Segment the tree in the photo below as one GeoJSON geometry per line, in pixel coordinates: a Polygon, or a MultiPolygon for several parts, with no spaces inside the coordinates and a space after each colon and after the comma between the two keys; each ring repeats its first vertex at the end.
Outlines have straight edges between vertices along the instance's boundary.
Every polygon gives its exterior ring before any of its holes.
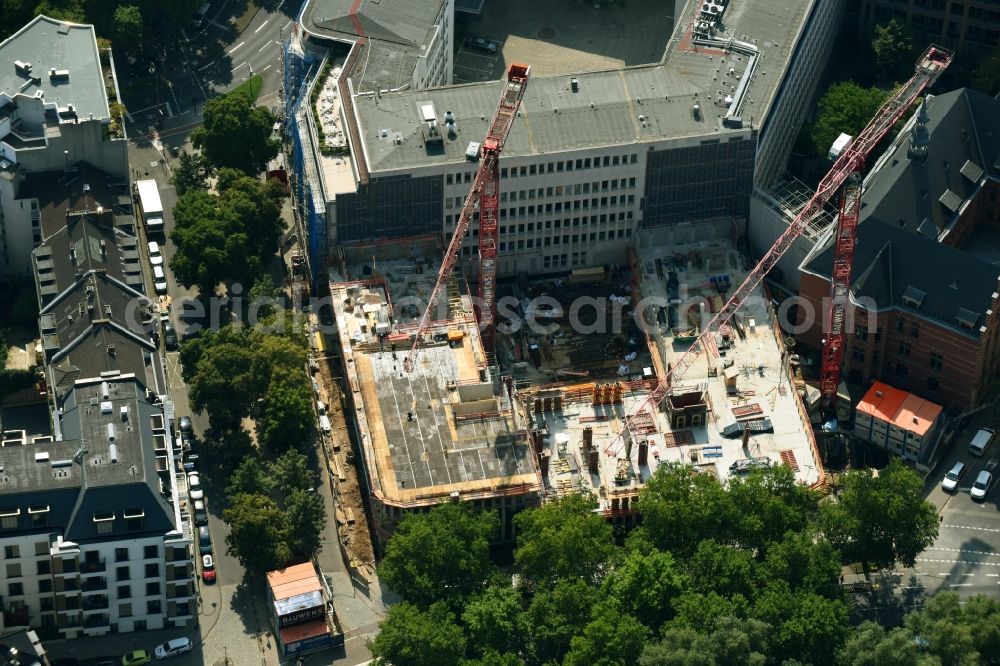
{"type": "Polygon", "coordinates": [[[390,607],[376,637],[367,644],[377,666],[458,666],[465,651],[466,640],[462,630],[456,623],[454,615],[445,602],[436,602],[425,610],[405,601],[390,607]]]}
{"type": "Polygon", "coordinates": [[[703,664],[707,666],[764,666],[767,662],[767,637],[770,627],[764,623],[756,620],[742,620],[724,616],[716,619],[707,634],[690,627],[672,627],[664,631],[662,641],[646,645],[639,662],[640,666],[691,666],[703,664]]]}
{"type": "Polygon", "coordinates": [[[863,88],[852,82],[844,82],[831,85],[818,103],[818,115],[812,129],[812,140],[817,155],[826,156],[833,143],[842,132],[855,136],[864,128],[881,106],[887,97],[886,93],[876,88],[863,88]]]}
{"type": "Polygon", "coordinates": [[[739,595],[749,598],[755,591],[756,566],[749,552],[720,544],[712,539],[701,541],[688,565],[694,590],[705,593],[715,592],[724,597],[739,595]]]}
{"type": "Polygon", "coordinates": [[[133,54],[141,51],[144,40],[143,32],[144,28],[142,13],[136,5],[119,5],[114,11],[112,31],[114,46],[123,52],[133,54]]]}
{"type": "Polygon", "coordinates": [[[871,564],[878,568],[889,567],[900,561],[907,567],[912,567],[918,554],[933,543],[938,533],[939,520],[934,505],[922,499],[923,480],[895,458],[887,467],[876,475],[870,470],[849,471],[844,478],[844,490],[838,503],[824,504],[822,514],[823,531],[832,544],[853,560],[871,564]]]}
{"type": "Polygon", "coordinates": [[[314,490],[295,489],[284,498],[285,518],[288,526],[287,541],[288,549],[296,561],[304,561],[310,559],[320,548],[322,531],[326,522],[325,504],[322,497],[314,490]]]}
{"type": "Polygon", "coordinates": [[[606,595],[617,600],[626,611],[630,613],[646,626],[652,628],[659,627],[673,616],[672,602],[686,589],[687,580],[670,553],[659,552],[645,553],[633,549],[623,560],[615,565],[604,580],[603,589],[606,595]]]}
{"type": "Polygon", "coordinates": [[[825,598],[809,592],[793,592],[783,581],[773,581],[761,595],[754,606],[754,616],[773,627],[769,635],[771,660],[779,663],[784,660],[795,659],[818,666],[832,664],[834,656],[849,634],[848,609],[844,602],[825,598]]]}
{"type": "Polygon", "coordinates": [[[978,91],[988,95],[993,96],[1000,93],[1000,53],[992,53],[994,54],[982,58],[975,69],[972,74],[971,87],[978,91]]]}
{"type": "Polygon", "coordinates": [[[208,411],[211,427],[220,433],[238,430],[243,418],[249,415],[250,408],[260,391],[250,370],[254,356],[253,349],[227,342],[211,346],[204,350],[189,381],[189,393],[191,408],[196,412],[208,411]]]}
{"type": "Polygon", "coordinates": [[[908,614],[905,621],[905,626],[914,637],[919,637],[927,652],[939,658],[942,666],[973,666],[982,663],[970,623],[970,619],[964,612],[957,594],[952,592],[943,592],[932,597],[923,609],[908,614]]]}
{"type": "Polygon", "coordinates": [[[274,118],[266,108],[254,106],[248,94],[241,91],[235,91],[229,94],[210,100],[204,106],[204,124],[191,134],[194,145],[203,149],[203,153],[215,168],[231,167],[255,176],[261,172],[268,161],[276,156],[279,148],[278,142],[271,139],[271,135],[274,118]]]}
{"type": "Polygon", "coordinates": [[[293,372],[282,370],[273,374],[264,397],[263,411],[257,425],[258,440],[265,450],[273,454],[306,447],[315,428],[315,417],[313,413],[311,387],[303,370],[299,369],[293,372]]]}
{"type": "Polygon", "coordinates": [[[491,650],[499,654],[506,653],[515,653],[523,646],[524,637],[527,633],[526,618],[522,610],[522,602],[519,592],[509,585],[491,585],[482,594],[472,597],[466,605],[462,615],[462,620],[469,639],[469,645],[478,653],[484,654],[491,650]]]}
{"type": "Polygon", "coordinates": [[[919,666],[921,659],[919,645],[908,630],[899,627],[888,632],[880,625],[874,622],[866,621],[859,626],[851,637],[847,640],[837,656],[836,663],[841,666],[919,666]]]}
{"type": "Polygon", "coordinates": [[[872,43],[872,48],[875,54],[876,69],[879,73],[879,80],[886,83],[893,84],[909,79],[914,67],[913,42],[912,35],[906,25],[892,19],[886,24],[875,26],[875,31],[872,43]]]}
{"type": "Polygon", "coordinates": [[[318,482],[317,476],[310,464],[308,457],[302,452],[298,450],[288,450],[278,457],[268,465],[268,481],[271,487],[276,490],[279,495],[288,495],[297,490],[309,490],[314,488],[318,482]]]}
{"type": "Polygon", "coordinates": [[[598,590],[582,579],[560,579],[553,586],[539,588],[533,597],[527,611],[528,625],[533,663],[549,664],[561,662],[563,657],[569,649],[571,640],[590,620],[592,610],[601,598],[598,590]]]}
{"type": "Polygon", "coordinates": [[[226,495],[231,497],[241,493],[257,495],[268,494],[271,487],[271,481],[255,455],[247,455],[229,477],[229,482],[226,489],[226,495]]]}
{"type": "Polygon", "coordinates": [[[441,599],[453,602],[456,606],[471,595],[482,590],[491,570],[489,557],[490,543],[499,526],[496,514],[491,512],[474,513],[466,504],[448,503],[435,507],[425,514],[409,514],[402,519],[387,547],[379,572],[383,581],[408,601],[424,608],[441,599]]]}
{"type": "Polygon", "coordinates": [[[284,304],[284,292],[277,286],[269,273],[264,273],[253,283],[244,301],[246,307],[245,318],[249,325],[264,324],[269,318],[273,317],[284,304]]]}
{"type": "Polygon", "coordinates": [[[737,519],[733,524],[734,540],[745,549],[759,555],[764,553],[770,543],[781,542],[788,531],[797,532],[803,530],[817,515],[819,494],[798,482],[793,471],[786,465],[779,465],[756,470],[746,477],[730,479],[727,490],[737,519]]]}
{"type": "Polygon", "coordinates": [[[276,252],[279,239],[284,227],[284,222],[281,217],[280,190],[270,181],[263,181],[233,168],[220,168],[218,174],[218,188],[220,192],[220,206],[236,215],[235,227],[245,232],[252,245],[252,253],[262,256],[271,256],[276,252]]]}
{"type": "MultiPolygon", "coordinates": [[[[34,15],[44,15],[51,18],[76,23],[85,23],[87,19],[83,0],[41,0],[35,8],[34,15]]],[[[18,24],[17,28],[22,27],[18,24]]]]}
{"type": "Polygon", "coordinates": [[[592,582],[600,580],[602,568],[614,551],[611,525],[594,511],[597,506],[596,498],[574,492],[535,509],[520,512],[515,518],[518,536],[515,561],[524,577],[538,585],[552,582],[560,578],[578,578],[592,582]]]}
{"type": "Polygon", "coordinates": [[[640,495],[639,508],[650,540],[658,549],[672,552],[682,559],[691,554],[697,544],[706,539],[713,538],[722,543],[728,543],[734,539],[734,526],[739,520],[730,497],[713,475],[695,473],[690,466],[675,464],[666,464],[659,466],[640,495]]]}
{"type": "Polygon", "coordinates": [[[602,602],[594,609],[592,619],[584,628],[582,633],[572,637],[570,649],[563,662],[564,666],[624,666],[635,664],[638,660],[649,634],[648,629],[632,616],[625,612],[616,600],[607,600],[602,602]]]}
{"type": "Polygon", "coordinates": [[[805,590],[832,598],[839,594],[838,580],[841,570],[840,555],[827,540],[817,538],[811,532],[805,531],[800,533],[788,533],[782,541],[770,545],[765,559],[760,568],[760,578],[764,580],[784,580],[794,590],[805,590]]]}
{"type": "Polygon", "coordinates": [[[181,151],[179,158],[179,164],[173,169],[172,180],[178,196],[182,196],[187,192],[193,190],[202,190],[206,188],[208,179],[213,173],[212,167],[203,155],[181,151]]]}
{"type": "Polygon", "coordinates": [[[688,590],[674,601],[675,619],[670,623],[674,626],[686,626],[696,628],[700,628],[711,625],[715,618],[729,616],[739,618],[747,618],[750,613],[750,606],[748,600],[741,595],[734,595],[730,597],[724,597],[715,592],[701,593],[688,590]]]}
{"type": "Polygon", "coordinates": [[[230,498],[231,506],[224,510],[224,518],[231,530],[226,539],[229,553],[238,559],[246,569],[254,573],[261,573],[286,566],[293,563],[293,556],[287,545],[288,526],[285,515],[271,498],[265,495],[240,493],[230,498]]]}

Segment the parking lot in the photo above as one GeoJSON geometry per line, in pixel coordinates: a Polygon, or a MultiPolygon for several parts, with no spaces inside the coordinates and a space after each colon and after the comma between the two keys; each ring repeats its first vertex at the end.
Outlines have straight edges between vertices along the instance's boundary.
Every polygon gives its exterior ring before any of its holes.
{"type": "Polygon", "coordinates": [[[454,83],[465,83],[499,79],[512,61],[529,63],[535,76],[605,70],[660,61],[673,28],[674,3],[660,0],[631,0],[595,7],[593,0],[552,0],[545,2],[530,0],[508,0],[504,2],[486,2],[480,16],[456,15],[454,83]],[[487,40],[498,45],[496,53],[466,46],[469,37],[487,40]]]}
{"type": "Polygon", "coordinates": [[[968,444],[980,427],[993,427],[994,420],[992,410],[987,410],[966,427],[959,435],[952,448],[928,479],[927,498],[939,508],[941,521],[938,538],[933,545],[920,555],[913,572],[917,579],[911,583],[922,587],[930,594],[945,590],[956,591],[964,598],[980,593],[994,595],[1000,594],[1000,493],[996,479],[1000,472],[1000,442],[995,439],[981,458],[969,453],[968,444]],[[984,501],[974,501],[970,495],[972,484],[983,469],[994,474],[994,484],[987,493],[984,501]],[[966,469],[954,493],[948,494],[941,487],[941,481],[957,460],[965,463],[966,469]]]}

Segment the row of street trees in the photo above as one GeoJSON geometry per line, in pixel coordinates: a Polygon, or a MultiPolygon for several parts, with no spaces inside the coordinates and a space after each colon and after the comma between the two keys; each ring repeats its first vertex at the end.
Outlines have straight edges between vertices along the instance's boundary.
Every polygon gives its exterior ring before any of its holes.
{"type": "MultiPolygon", "coordinates": [[[[379,634],[369,645],[377,663],[417,666],[618,665],[666,666],[671,665],[816,664],[919,663],[915,660],[873,661],[884,641],[899,641],[899,633],[865,625],[860,632],[850,628],[851,608],[839,585],[842,561],[865,561],[873,566],[909,563],[937,536],[935,508],[920,499],[920,479],[897,461],[875,478],[867,470],[847,473],[842,501],[837,504],[798,484],[787,466],[761,470],[723,486],[713,477],[681,465],[659,467],[638,501],[644,522],[619,545],[611,525],[595,512],[596,502],[591,496],[571,495],[517,515],[513,576],[490,561],[490,541],[498,527],[495,513],[473,513],[460,503],[448,503],[425,514],[406,516],[388,545],[379,576],[405,600],[390,609],[379,634]]],[[[921,657],[948,651],[943,630],[907,647],[906,653],[921,657]]],[[[971,632],[963,647],[986,655],[994,639],[990,631],[971,632]]],[[[987,616],[1000,633],[1000,613],[995,605],[974,615],[987,616]]]]}

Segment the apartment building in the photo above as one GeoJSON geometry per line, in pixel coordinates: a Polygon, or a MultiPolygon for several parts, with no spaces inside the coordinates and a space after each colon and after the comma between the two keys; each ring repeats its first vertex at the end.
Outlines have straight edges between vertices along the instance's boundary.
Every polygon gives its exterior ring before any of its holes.
{"type": "Polygon", "coordinates": [[[117,85],[111,51],[99,52],[93,26],[73,24],[39,15],[0,44],[0,209],[0,272],[27,276],[31,274],[31,250],[42,241],[39,211],[22,193],[23,182],[29,174],[69,168],[80,163],[87,163],[123,183],[128,179],[127,142],[120,120],[113,120],[107,90],[113,90],[117,99],[117,85]]]}
{"type": "MultiPolygon", "coordinates": [[[[1000,301],[1000,154],[1000,139],[996,132],[996,118],[1000,117],[1000,101],[972,90],[962,89],[929,98],[866,177],[853,273],[852,317],[843,370],[846,380],[865,387],[877,379],[948,406],[966,407],[979,404],[1000,373],[1000,301]]],[[[823,336],[824,300],[829,294],[833,247],[828,233],[800,266],[799,341],[817,350],[823,336]]]]}
{"type": "Polygon", "coordinates": [[[854,0],[852,10],[857,16],[859,31],[863,34],[871,34],[875,26],[884,24],[893,19],[908,26],[920,42],[933,42],[955,49],[959,58],[976,56],[1000,48],[1000,4],[995,0],[854,0]]]}
{"type": "Polygon", "coordinates": [[[175,457],[180,443],[171,433],[173,415],[158,345],[150,338],[155,320],[149,299],[144,296],[137,240],[123,216],[114,212],[115,193],[105,185],[112,177],[84,164],[70,171],[35,173],[26,182],[27,191],[37,193],[43,240],[31,255],[40,310],[39,325],[44,354],[50,426],[42,430],[37,420],[19,429],[5,422],[0,458],[0,593],[5,627],[31,627],[46,637],[67,638],[191,625],[198,615],[191,557],[192,527],[183,511],[175,457]]]}

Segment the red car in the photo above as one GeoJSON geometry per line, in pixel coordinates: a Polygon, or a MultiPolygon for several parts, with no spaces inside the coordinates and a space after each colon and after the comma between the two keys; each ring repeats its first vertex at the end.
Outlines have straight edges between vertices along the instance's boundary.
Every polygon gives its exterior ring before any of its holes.
{"type": "Polygon", "coordinates": [[[216,572],[213,559],[211,555],[206,554],[202,556],[202,579],[206,584],[210,584],[216,582],[216,572]]]}

